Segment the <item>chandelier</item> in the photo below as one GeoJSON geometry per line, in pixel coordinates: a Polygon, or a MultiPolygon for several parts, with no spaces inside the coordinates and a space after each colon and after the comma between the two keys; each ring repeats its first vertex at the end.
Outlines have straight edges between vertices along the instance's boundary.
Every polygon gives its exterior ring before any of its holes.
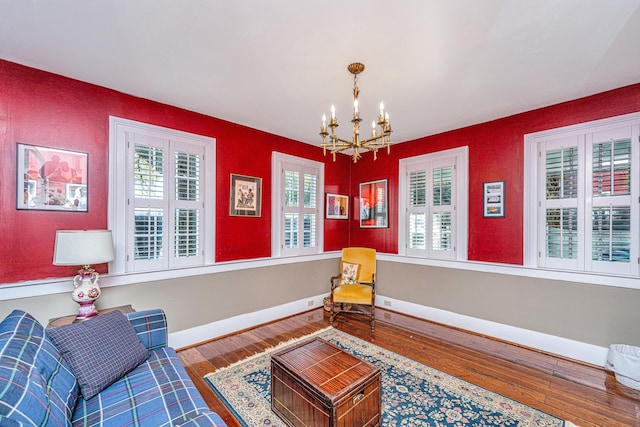
{"type": "Polygon", "coordinates": [[[360,135],[360,122],[362,121],[358,109],[358,100],[359,90],[357,86],[357,76],[364,70],[365,66],[361,63],[352,63],[347,68],[350,73],[354,75],[354,83],[353,92],[354,98],[353,105],[354,107],[352,120],[353,126],[353,136],[351,140],[339,138],[336,134],[336,128],[339,126],[335,115],[335,108],[333,104],[331,107],[331,119],[328,125],[331,131],[327,131],[327,122],[325,113],[322,117],[322,126],[321,131],[323,152],[326,157],[327,149],[332,153],[334,162],[336,159],[336,154],[345,150],[353,149],[353,162],[356,163],[361,157],[361,151],[373,151],[375,161],[377,158],[377,152],[379,148],[387,147],[387,153],[390,153],[390,146],[392,143],[390,139],[391,131],[389,120],[389,115],[384,110],[384,104],[380,102],[380,114],[377,121],[372,121],[371,137],[362,139],[360,135]]]}

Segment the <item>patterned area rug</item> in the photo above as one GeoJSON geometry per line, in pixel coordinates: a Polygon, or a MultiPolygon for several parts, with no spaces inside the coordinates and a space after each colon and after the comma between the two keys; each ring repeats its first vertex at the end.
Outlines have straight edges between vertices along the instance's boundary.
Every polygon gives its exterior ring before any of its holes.
{"type": "Polygon", "coordinates": [[[424,365],[333,328],[327,328],[316,333],[278,346],[205,376],[208,383],[240,422],[247,427],[287,425],[270,410],[270,356],[273,352],[313,336],[318,336],[379,367],[382,373],[382,425],[390,427],[405,426],[508,426],[529,427],[574,426],[570,422],[562,420],[424,365]]]}

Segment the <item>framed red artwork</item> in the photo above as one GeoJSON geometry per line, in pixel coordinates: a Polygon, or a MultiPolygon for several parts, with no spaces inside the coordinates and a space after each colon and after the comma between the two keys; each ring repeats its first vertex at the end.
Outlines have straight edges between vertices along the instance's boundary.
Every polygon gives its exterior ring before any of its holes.
{"type": "Polygon", "coordinates": [[[360,183],[359,191],[360,201],[360,228],[388,228],[388,195],[387,191],[388,187],[388,179],[360,183]]]}

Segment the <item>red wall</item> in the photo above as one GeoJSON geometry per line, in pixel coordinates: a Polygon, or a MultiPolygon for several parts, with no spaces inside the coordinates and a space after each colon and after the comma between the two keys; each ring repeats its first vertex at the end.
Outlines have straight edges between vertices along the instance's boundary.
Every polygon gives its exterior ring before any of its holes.
{"type": "Polygon", "coordinates": [[[359,183],[376,179],[389,178],[389,229],[360,229],[356,218],[351,221],[351,245],[375,247],[379,252],[397,253],[398,209],[398,171],[400,159],[462,146],[469,146],[469,167],[468,260],[518,264],[523,264],[523,237],[524,135],[530,133],[640,111],[640,83],[599,94],[496,120],[392,146],[391,155],[381,154],[374,163],[371,154],[367,155],[352,169],[351,192],[357,196],[359,183]],[[482,185],[484,181],[506,180],[506,206],[504,218],[482,218],[482,185]]]}
{"type": "MultiPolygon", "coordinates": [[[[67,277],[75,274],[76,267],[57,267],[52,265],[55,229],[98,229],[107,227],[108,159],[108,128],[110,115],[216,138],[217,152],[216,261],[269,257],[271,252],[270,230],[271,226],[271,152],[276,151],[325,162],[325,191],[347,194],[349,178],[348,159],[342,158],[334,164],[329,157],[323,157],[319,148],[214,118],[127,95],[115,91],[0,60],[0,196],[0,284],[54,277],[67,277]],[[89,161],[88,192],[88,212],[33,211],[16,209],[16,143],[22,143],[87,152],[89,161]],[[229,217],[230,173],[261,177],[263,181],[262,216],[258,218],[229,217]]],[[[325,250],[336,250],[348,245],[348,221],[325,220],[325,250]]],[[[97,270],[104,272],[106,265],[97,270]]]]}
{"type": "MultiPolygon", "coordinates": [[[[217,139],[217,188],[216,261],[227,261],[271,256],[271,174],[272,152],[276,151],[310,159],[325,162],[325,192],[346,193],[348,189],[348,159],[342,158],[333,163],[330,157],[323,157],[322,151],[317,147],[251,129],[234,125],[218,129],[214,135],[217,139]],[[262,178],[263,191],[261,217],[253,218],[229,216],[229,205],[230,173],[239,173],[262,178]]],[[[324,246],[325,250],[337,250],[348,245],[348,222],[339,220],[325,220],[324,246]]],[[[322,206],[321,211],[324,218],[324,211],[322,206]]]]}
{"type": "Polygon", "coordinates": [[[269,257],[271,252],[271,152],[276,151],[325,162],[325,192],[352,195],[349,220],[325,220],[324,250],[338,250],[345,246],[369,246],[386,253],[397,253],[398,160],[403,158],[466,145],[469,149],[469,241],[468,256],[470,260],[523,264],[523,137],[528,133],[627,113],[640,111],[640,84],[630,86],[569,102],[392,146],[391,154],[380,153],[375,164],[369,152],[353,167],[348,157],[341,155],[335,164],[316,147],[221,120],[0,60],[0,280],[0,284],[53,277],[67,277],[76,273],[74,267],[56,267],[51,264],[56,229],[87,229],[107,227],[108,158],[108,119],[111,115],[216,138],[217,152],[216,261],[225,261],[269,257]],[[16,143],[22,143],[89,152],[89,212],[17,211],[16,205],[16,143]],[[385,178],[389,179],[389,227],[384,229],[360,229],[358,222],[358,183],[385,178]],[[229,217],[230,173],[261,177],[263,181],[262,216],[258,218],[229,217]],[[506,218],[482,218],[482,182],[494,180],[506,180],[506,218]]]}

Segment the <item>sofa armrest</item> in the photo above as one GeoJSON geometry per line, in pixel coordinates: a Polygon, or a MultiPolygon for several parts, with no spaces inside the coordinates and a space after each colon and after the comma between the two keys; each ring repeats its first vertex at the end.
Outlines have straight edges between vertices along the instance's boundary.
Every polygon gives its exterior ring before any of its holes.
{"type": "Polygon", "coordinates": [[[167,323],[164,311],[160,309],[153,309],[149,310],[135,312],[125,314],[129,320],[142,344],[149,350],[165,347],[168,345],[167,328],[167,323]]]}
{"type": "Polygon", "coordinates": [[[226,427],[227,425],[220,417],[218,414],[212,412],[210,413],[202,413],[195,417],[184,423],[179,425],[178,427],[202,427],[206,426],[209,427],[226,427]]]}

